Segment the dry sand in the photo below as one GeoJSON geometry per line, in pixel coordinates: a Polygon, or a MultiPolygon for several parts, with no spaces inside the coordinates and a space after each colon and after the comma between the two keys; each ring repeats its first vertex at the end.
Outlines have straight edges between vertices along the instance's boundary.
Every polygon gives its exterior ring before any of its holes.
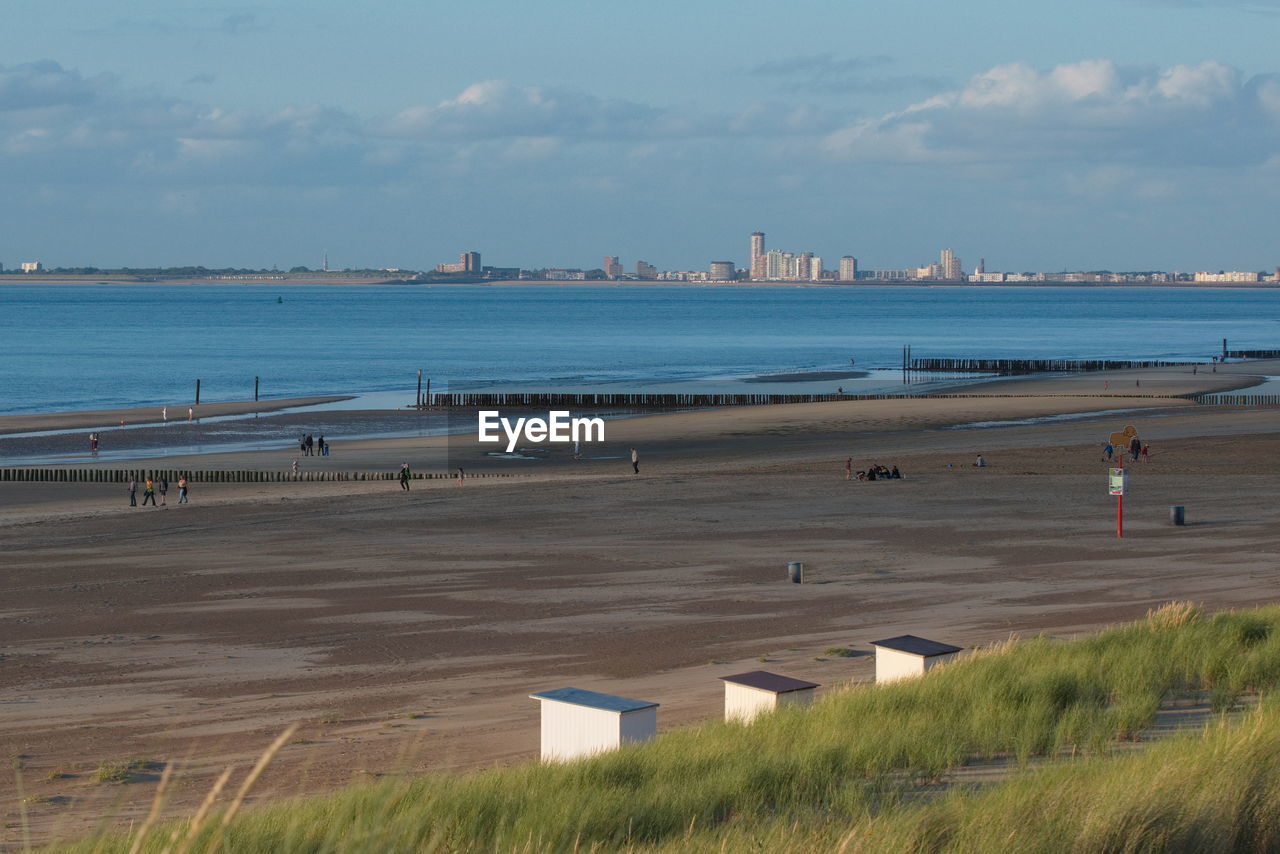
{"type": "MultiPolygon", "coordinates": [[[[0,484],[0,551],[4,556],[0,626],[0,747],[20,760],[30,834],[38,841],[81,834],[108,814],[124,822],[143,814],[156,786],[154,771],[127,785],[94,782],[100,761],[183,761],[173,811],[191,810],[222,766],[246,763],[291,721],[304,726],[261,783],[259,798],[320,790],[378,775],[474,767],[535,757],[539,730],[530,691],[573,685],[659,701],[661,729],[714,717],[722,703],[719,676],[761,667],[832,686],[871,677],[870,639],[911,632],[971,647],[1026,633],[1068,634],[1135,617],[1169,599],[1193,599],[1215,608],[1274,601],[1280,580],[1274,487],[1280,468],[1280,409],[1213,408],[1157,398],[1097,396],[1098,386],[1134,380],[1116,374],[1003,384],[988,391],[1052,396],[849,402],[656,415],[609,423],[607,448],[578,463],[562,452],[534,460],[494,460],[470,439],[399,439],[344,443],[339,457],[307,458],[307,465],[391,469],[407,456],[420,468],[443,466],[519,474],[517,479],[415,482],[407,495],[394,483],[198,484],[188,506],[129,508],[118,485],[0,484]],[[1152,446],[1152,459],[1133,468],[1124,539],[1117,539],[1100,447],[1107,434],[1131,422],[1152,446]],[[957,430],[948,425],[1115,409],[1135,411],[1078,421],[957,430]],[[901,466],[902,481],[845,482],[843,461],[901,466]],[[788,584],[784,566],[804,560],[808,584],[788,584]],[[1172,504],[1187,506],[1187,527],[1167,524],[1172,504]],[[626,449],[640,448],[641,475],[631,475],[626,449]],[[855,658],[826,655],[834,647],[852,647],[855,658]],[[970,466],[977,452],[991,463],[985,470],[970,466]]],[[[1237,376],[1142,372],[1141,392],[1172,393],[1241,381],[1237,376]]],[[[283,468],[294,451],[191,456],[185,466],[283,468]]],[[[4,784],[5,844],[21,842],[23,821],[13,777],[4,784]]]]}

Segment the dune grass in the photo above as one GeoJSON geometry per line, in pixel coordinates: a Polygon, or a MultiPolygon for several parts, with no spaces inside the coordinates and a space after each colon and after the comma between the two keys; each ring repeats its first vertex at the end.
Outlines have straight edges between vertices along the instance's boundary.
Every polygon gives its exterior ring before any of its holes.
{"type": "Polygon", "coordinates": [[[784,708],[749,725],[713,722],[590,759],[555,765],[526,764],[465,775],[437,775],[351,787],[344,792],[246,810],[227,823],[211,817],[192,833],[190,820],[157,826],[146,839],[107,834],[59,849],[77,852],[194,851],[276,852],[419,851],[944,851],[1262,851],[1280,843],[1280,713],[1265,697],[1280,679],[1280,607],[1205,616],[1192,606],[1175,603],[1145,619],[1070,643],[1040,637],[987,650],[905,682],[833,692],[809,709],[784,708]],[[1199,691],[1225,712],[1245,693],[1263,696],[1256,710],[1229,723],[1133,751],[1116,749],[1148,728],[1164,698],[1199,691]],[[993,758],[1023,765],[1040,756],[1034,767],[978,789],[939,785],[951,769],[993,758]]]}

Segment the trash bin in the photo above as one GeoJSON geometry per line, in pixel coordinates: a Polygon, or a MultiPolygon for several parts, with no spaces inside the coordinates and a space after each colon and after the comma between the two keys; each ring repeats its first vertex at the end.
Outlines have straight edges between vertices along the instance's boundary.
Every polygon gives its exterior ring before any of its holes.
{"type": "Polygon", "coordinates": [[[788,562],[788,576],[793,583],[802,583],[803,573],[803,562],[788,562]]]}
{"type": "Polygon", "coordinates": [[[1176,526],[1185,526],[1185,506],[1178,506],[1170,506],[1170,523],[1176,526]]]}

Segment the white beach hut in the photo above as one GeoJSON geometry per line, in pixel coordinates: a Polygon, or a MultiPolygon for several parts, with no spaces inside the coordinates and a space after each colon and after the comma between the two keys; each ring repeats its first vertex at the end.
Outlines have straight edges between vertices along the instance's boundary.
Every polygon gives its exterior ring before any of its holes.
{"type": "Polygon", "coordinates": [[[876,651],[876,682],[880,683],[921,675],[933,667],[953,659],[963,648],[911,635],[897,637],[871,642],[876,651]]]}
{"type": "Polygon", "coordinates": [[[569,687],[531,694],[530,698],[541,701],[541,759],[561,761],[614,749],[624,742],[642,742],[656,735],[656,710],[659,704],[569,687]]]}
{"type": "Polygon", "coordinates": [[[812,703],[817,684],[764,671],[753,671],[720,678],[725,682],[725,719],[750,722],[759,713],[786,705],[808,705],[812,703]]]}

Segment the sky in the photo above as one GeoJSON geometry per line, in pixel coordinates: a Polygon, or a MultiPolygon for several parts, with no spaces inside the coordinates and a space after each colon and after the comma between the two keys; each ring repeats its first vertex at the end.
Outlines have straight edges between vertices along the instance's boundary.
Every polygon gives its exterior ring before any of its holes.
{"type": "Polygon", "coordinates": [[[1280,199],[1280,0],[897,0],[891,3],[826,0],[648,0],[644,3],[574,0],[393,0],[288,2],[6,0],[0,45],[0,264],[39,259],[47,266],[319,267],[326,251],[331,267],[426,269],[473,249],[491,266],[598,268],[606,254],[667,269],[704,269],[712,259],[747,264],[749,232],[765,231],[768,248],[819,253],[830,270],[847,253],[864,269],[918,267],[951,246],[969,270],[983,257],[987,270],[1270,270],[1280,262],[1275,222],[1280,199]]]}

